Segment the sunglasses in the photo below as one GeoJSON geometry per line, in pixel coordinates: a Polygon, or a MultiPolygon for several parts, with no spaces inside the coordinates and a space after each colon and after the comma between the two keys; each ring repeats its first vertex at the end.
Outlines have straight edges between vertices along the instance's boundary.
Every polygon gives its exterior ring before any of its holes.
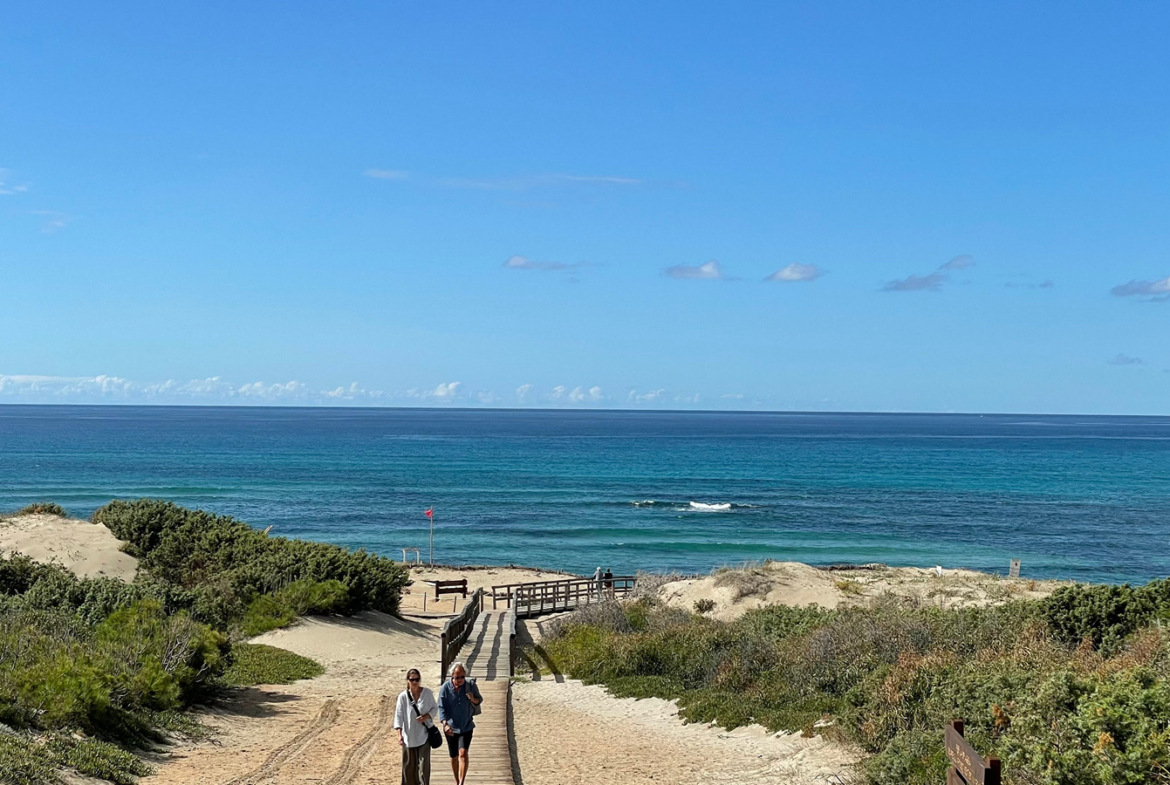
{"type": "Polygon", "coordinates": [[[453,680],[464,680],[466,677],[462,675],[451,676],[453,680]]]}
{"type": "Polygon", "coordinates": [[[408,682],[419,682],[420,678],[416,677],[412,677],[407,679],[408,682]]]}

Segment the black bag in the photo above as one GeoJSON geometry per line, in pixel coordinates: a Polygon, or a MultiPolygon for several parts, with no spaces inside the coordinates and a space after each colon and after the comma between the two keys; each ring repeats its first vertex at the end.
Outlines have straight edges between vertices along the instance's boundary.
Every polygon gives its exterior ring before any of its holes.
{"type": "MultiPolygon", "coordinates": [[[[439,748],[443,743],[443,735],[439,728],[435,726],[432,719],[432,724],[426,726],[428,735],[428,743],[431,748],[439,748]]],[[[411,700],[411,705],[417,717],[421,717],[416,703],[411,700]]]]}
{"type": "MultiPolygon", "coordinates": [[[[475,679],[468,679],[469,688],[468,686],[469,693],[474,694],[477,699],[482,703],[482,697],[475,679]]],[[[482,711],[481,704],[469,702],[471,705],[471,712],[472,716],[478,716],[482,711]]]]}

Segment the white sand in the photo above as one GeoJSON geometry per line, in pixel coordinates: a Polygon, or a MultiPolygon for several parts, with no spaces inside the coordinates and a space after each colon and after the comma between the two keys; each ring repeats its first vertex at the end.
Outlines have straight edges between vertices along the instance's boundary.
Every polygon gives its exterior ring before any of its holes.
{"type": "Polygon", "coordinates": [[[814,604],[826,608],[865,603],[884,594],[891,594],[942,607],[983,606],[1013,598],[1042,598],[1064,584],[1056,581],[1035,581],[1024,578],[1012,579],[962,569],[943,569],[940,577],[935,569],[875,567],[819,569],[797,562],[769,562],[736,570],[753,574],[742,583],[750,583],[755,592],[739,597],[738,581],[719,574],[667,583],[659,591],[659,598],[673,607],[695,610],[698,600],[714,601],[714,608],[706,613],[708,617],[729,621],[752,609],[773,605],[803,606],[814,604]]]}
{"type": "Polygon", "coordinates": [[[816,737],[769,733],[759,725],[729,731],[701,724],[683,724],[674,703],[658,699],[617,699],[598,686],[587,686],[575,680],[555,681],[546,679],[532,682],[520,680],[512,688],[519,767],[525,785],[698,785],[702,783],[750,783],[795,785],[849,782],[853,763],[861,758],[860,751],[816,737]]]}
{"type": "Polygon", "coordinates": [[[110,577],[129,582],[133,580],[137,570],[137,560],[119,550],[123,544],[103,525],[38,513],[0,519],[0,552],[24,554],[38,561],[58,563],[81,577],[110,577]]]}

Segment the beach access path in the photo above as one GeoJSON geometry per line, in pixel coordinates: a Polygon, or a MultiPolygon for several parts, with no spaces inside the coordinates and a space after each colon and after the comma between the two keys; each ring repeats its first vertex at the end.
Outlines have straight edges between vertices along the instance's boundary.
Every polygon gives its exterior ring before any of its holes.
{"type": "MultiPolygon", "coordinates": [[[[510,726],[511,676],[511,636],[512,624],[508,610],[482,612],[477,618],[474,627],[459,652],[458,660],[464,663],[469,675],[475,679],[483,698],[482,712],[475,720],[475,733],[469,756],[470,764],[466,784],[471,785],[515,785],[510,726]]],[[[433,761],[435,775],[441,771],[433,761]]]]}

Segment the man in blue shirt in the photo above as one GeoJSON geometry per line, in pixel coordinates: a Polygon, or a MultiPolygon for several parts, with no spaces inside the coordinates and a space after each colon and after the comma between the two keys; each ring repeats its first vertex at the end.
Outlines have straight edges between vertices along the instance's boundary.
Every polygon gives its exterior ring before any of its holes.
{"type": "Polygon", "coordinates": [[[443,730],[446,735],[451,762],[456,785],[463,785],[466,778],[469,764],[468,753],[474,729],[472,705],[480,705],[482,698],[475,684],[467,682],[466,667],[460,662],[454,662],[450,669],[450,679],[441,686],[438,704],[438,711],[443,730]]]}

